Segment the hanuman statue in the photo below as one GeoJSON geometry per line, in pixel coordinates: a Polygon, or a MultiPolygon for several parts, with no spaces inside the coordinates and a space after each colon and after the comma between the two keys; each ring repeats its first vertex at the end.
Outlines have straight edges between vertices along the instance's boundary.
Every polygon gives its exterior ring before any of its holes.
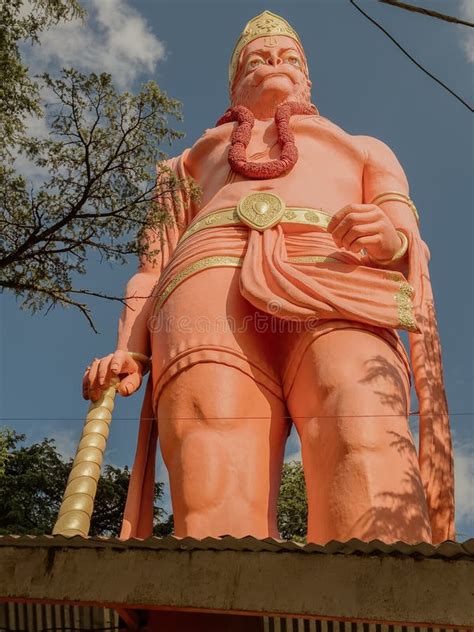
{"type": "Polygon", "coordinates": [[[170,218],[160,234],[150,235],[149,246],[160,253],[154,258],[145,257],[126,287],[127,305],[120,319],[116,352],[93,362],[84,375],[84,397],[95,400],[114,377],[121,379],[116,389],[125,396],[139,389],[145,369],[151,365],[121,537],[151,535],[155,453],[157,437],[169,475],[176,536],[278,537],[277,502],[285,443],[293,423],[300,437],[308,503],[308,542],[350,539],[416,542],[454,539],[453,462],[438,335],[428,270],[429,250],[420,237],[418,212],[409,195],[408,181],[395,155],[384,143],[372,137],[351,135],[323,116],[311,102],[308,65],[300,39],[288,22],[267,11],[249,21],[233,49],[229,69],[230,107],[211,129],[167,165],[180,178],[192,178],[203,192],[198,202],[186,195],[161,197],[170,218]],[[411,374],[419,400],[419,449],[417,453],[408,422],[411,374]],[[409,332],[410,361],[397,331],[409,332]]]}

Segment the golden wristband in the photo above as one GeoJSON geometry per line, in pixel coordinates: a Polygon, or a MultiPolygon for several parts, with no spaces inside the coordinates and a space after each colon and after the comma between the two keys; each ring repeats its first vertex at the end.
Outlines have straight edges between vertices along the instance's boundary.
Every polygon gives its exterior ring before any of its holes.
{"type": "Polygon", "coordinates": [[[402,244],[395,254],[389,259],[385,260],[378,260],[373,257],[370,257],[371,260],[378,265],[385,266],[392,264],[403,258],[406,253],[408,249],[409,244],[407,236],[402,231],[398,230],[396,231],[399,236],[401,240],[402,244]]]}
{"type": "Polygon", "coordinates": [[[418,224],[420,220],[419,214],[415,205],[413,201],[406,195],[400,192],[393,191],[389,191],[380,194],[375,197],[371,202],[371,204],[379,205],[385,202],[391,201],[395,201],[406,204],[410,208],[414,215],[418,224]]]}
{"type": "Polygon", "coordinates": [[[143,374],[146,374],[149,370],[150,368],[151,358],[139,352],[127,351],[127,353],[130,357],[136,361],[141,363],[143,366],[143,374]]]}

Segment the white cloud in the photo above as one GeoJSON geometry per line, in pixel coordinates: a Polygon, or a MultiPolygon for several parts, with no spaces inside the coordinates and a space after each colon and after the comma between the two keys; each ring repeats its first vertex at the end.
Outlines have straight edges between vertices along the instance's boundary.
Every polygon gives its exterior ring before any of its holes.
{"type": "MultiPolygon", "coordinates": [[[[24,155],[15,153],[15,167],[29,182],[34,188],[38,187],[47,179],[48,173],[48,168],[39,166],[30,160],[24,155]]],[[[24,120],[29,136],[35,137],[43,140],[49,136],[49,129],[46,118],[27,115],[24,120]]]]}
{"type": "Polygon", "coordinates": [[[74,457],[79,443],[79,439],[77,430],[67,429],[61,429],[55,428],[53,433],[51,433],[54,439],[58,453],[66,460],[74,457]]]}
{"type": "Polygon", "coordinates": [[[73,67],[84,72],[109,72],[119,88],[130,88],[132,83],[139,77],[152,75],[158,62],[165,57],[165,46],[153,33],[145,18],[124,0],[88,0],[82,3],[88,13],[86,21],[76,20],[50,28],[41,35],[41,45],[25,46],[23,50],[27,62],[33,72],[38,73],[60,67],[73,67]]]}
{"type": "MultiPolygon", "coordinates": [[[[474,32],[469,27],[461,26],[458,28],[463,29],[463,33],[461,42],[469,62],[474,63],[474,32]]],[[[460,17],[470,22],[474,22],[474,0],[460,0],[460,17]]]]}
{"type": "MultiPolygon", "coordinates": [[[[56,74],[60,67],[72,67],[83,72],[109,72],[119,89],[130,89],[135,79],[152,77],[157,63],[165,57],[165,46],[153,33],[145,18],[124,0],[85,0],[81,3],[88,12],[85,22],[79,19],[53,26],[40,35],[41,45],[23,44],[22,53],[31,73],[36,75],[46,71],[56,74]]],[[[37,188],[47,176],[47,168],[40,168],[23,156],[17,155],[15,163],[17,170],[30,180],[31,184],[37,188]]],[[[29,116],[25,121],[29,135],[44,138],[48,137],[49,131],[46,119],[29,116]]],[[[42,86],[41,93],[43,101],[51,101],[46,89],[42,86]]],[[[23,6],[23,15],[28,15],[31,10],[27,0],[23,6]]]]}
{"type": "Polygon", "coordinates": [[[474,525],[474,445],[461,446],[455,443],[455,454],[454,458],[455,470],[455,490],[456,512],[456,522],[467,521],[474,525]]]}

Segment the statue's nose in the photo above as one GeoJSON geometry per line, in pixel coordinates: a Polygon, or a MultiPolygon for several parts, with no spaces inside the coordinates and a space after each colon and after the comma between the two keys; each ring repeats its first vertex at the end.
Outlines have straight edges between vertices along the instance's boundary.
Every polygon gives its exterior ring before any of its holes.
{"type": "Polygon", "coordinates": [[[271,65],[276,66],[282,63],[282,59],[278,56],[277,55],[273,55],[268,58],[267,63],[269,63],[271,65]]]}

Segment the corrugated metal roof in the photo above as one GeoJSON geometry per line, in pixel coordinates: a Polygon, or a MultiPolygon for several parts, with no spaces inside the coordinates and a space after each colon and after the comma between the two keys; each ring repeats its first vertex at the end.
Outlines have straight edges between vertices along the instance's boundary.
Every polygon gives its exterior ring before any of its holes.
{"type": "Polygon", "coordinates": [[[437,545],[432,545],[425,542],[411,545],[401,542],[387,544],[379,540],[373,540],[368,543],[354,538],[346,542],[331,541],[324,545],[310,544],[302,544],[268,538],[260,540],[250,536],[239,538],[224,536],[220,538],[206,538],[199,540],[192,538],[180,538],[169,536],[164,538],[152,537],[145,539],[133,538],[126,540],[104,537],[87,537],[75,536],[71,537],[44,535],[37,536],[29,535],[16,536],[4,535],[0,537],[0,546],[83,547],[99,548],[103,547],[136,548],[183,551],[204,550],[250,551],[259,552],[266,551],[292,553],[316,554],[370,555],[454,559],[474,559],[474,538],[463,542],[446,541],[437,545]]]}

